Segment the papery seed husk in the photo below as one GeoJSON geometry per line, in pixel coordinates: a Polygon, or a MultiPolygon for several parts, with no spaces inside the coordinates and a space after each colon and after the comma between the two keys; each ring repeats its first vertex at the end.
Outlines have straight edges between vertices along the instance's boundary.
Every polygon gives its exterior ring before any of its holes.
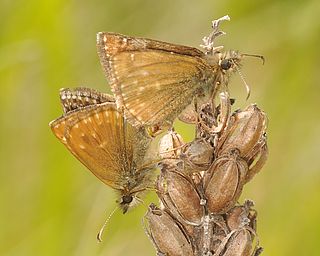
{"type": "Polygon", "coordinates": [[[227,219],[226,217],[227,224],[229,228],[231,231],[234,230],[238,229],[241,225],[243,219],[247,217],[247,213],[243,207],[241,206],[236,206],[234,207],[226,213],[227,219]]]}
{"type": "Polygon", "coordinates": [[[164,205],[166,205],[173,214],[178,214],[184,220],[191,223],[199,224],[204,214],[204,207],[200,203],[201,199],[191,179],[186,175],[177,169],[168,169],[164,168],[161,170],[161,174],[158,181],[158,191],[160,191],[159,196],[162,201],[164,205]]]}
{"type": "Polygon", "coordinates": [[[172,130],[171,130],[161,138],[159,142],[159,153],[160,157],[165,158],[177,158],[181,155],[182,146],[185,144],[181,135],[172,130]]]}
{"type": "Polygon", "coordinates": [[[213,160],[214,156],[214,148],[208,143],[205,140],[201,139],[197,139],[185,145],[182,156],[181,156],[185,163],[185,171],[189,173],[194,173],[203,171],[207,170],[210,166],[213,160]]]}
{"type": "Polygon", "coordinates": [[[240,151],[240,155],[245,159],[250,156],[250,152],[260,140],[265,132],[267,124],[267,118],[264,112],[261,111],[256,105],[252,104],[247,107],[244,111],[240,111],[234,114],[231,119],[230,125],[227,129],[226,133],[220,141],[218,146],[217,153],[218,155],[222,155],[227,152],[234,148],[236,148],[240,151]]]}
{"type": "Polygon", "coordinates": [[[239,197],[243,187],[248,167],[245,161],[238,157],[228,155],[230,156],[222,157],[214,161],[214,162],[207,172],[205,179],[205,195],[207,199],[207,203],[210,213],[219,214],[226,212],[234,206],[239,197]]]}
{"type": "Polygon", "coordinates": [[[182,228],[182,226],[167,213],[161,210],[153,205],[150,205],[147,213],[145,217],[148,223],[148,229],[149,235],[156,246],[158,251],[165,255],[176,256],[186,255],[187,256],[194,256],[191,243],[190,242],[182,228]]]}
{"type": "Polygon", "coordinates": [[[219,255],[228,256],[250,256],[252,253],[252,244],[253,242],[252,237],[250,231],[249,231],[245,229],[240,229],[234,233],[230,238],[230,239],[227,244],[226,244],[224,253],[219,255]]]}
{"type": "Polygon", "coordinates": [[[246,176],[246,183],[250,181],[262,168],[265,164],[267,160],[268,156],[268,148],[266,142],[265,143],[262,147],[261,147],[259,152],[251,158],[248,162],[250,165],[249,169],[246,176]]]}

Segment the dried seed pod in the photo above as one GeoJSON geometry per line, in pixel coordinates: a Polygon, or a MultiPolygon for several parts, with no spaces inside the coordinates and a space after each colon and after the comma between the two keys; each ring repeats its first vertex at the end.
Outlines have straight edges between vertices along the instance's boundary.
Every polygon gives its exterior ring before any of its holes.
{"type": "Polygon", "coordinates": [[[194,173],[203,171],[207,170],[210,166],[214,158],[214,148],[208,143],[203,139],[195,139],[195,140],[185,145],[183,152],[181,155],[181,159],[185,160],[184,161],[185,167],[185,171],[189,173],[194,173]]]}
{"type": "Polygon", "coordinates": [[[262,251],[262,247],[258,247],[258,238],[256,234],[256,211],[251,208],[255,205],[252,200],[246,200],[244,204],[234,207],[226,213],[226,222],[230,230],[229,234],[225,237],[216,251],[214,255],[232,256],[230,255],[248,256],[257,255],[262,251]],[[253,245],[256,240],[255,246],[253,245]]]}
{"type": "Polygon", "coordinates": [[[204,207],[200,196],[192,180],[180,170],[176,167],[163,166],[161,173],[158,179],[157,185],[158,195],[160,199],[167,209],[176,217],[181,221],[193,225],[200,225],[204,214],[204,207]]]}
{"type": "Polygon", "coordinates": [[[179,158],[183,145],[185,144],[181,135],[176,132],[172,129],[160,139],[159,144],[159,153],[160,157],[165,158],[179,158]]]}
{"type": "Polygon", "coordinates": [[[250,159],[253,151],[256,145],[259,145],[260,140],[264,135],[266,131],[267,123],[267,118],[265,113],[259,109],[255,104],[250,105],[243,111],[236,112],[232,117],[230,121],[230,124],[225,133],[219,140],[218,146],[216,152],[220,156],[228,152],[232,149],[237,148],[240,152],[240,156],[246,160],[250,159]]]}
{"type": "Polygon", "coordinates": [[[147,230],[149,237],[152,241],[157,249],[159,255],[164,254],[162,255],[179,256],[183,255],[190,256],[194,256],[192,246],[189,239],[185,233],[182,227],[178,222],[178,221],[173,219],[167,212],[163,211],[158,208],[153,204],[151,204],[145,217],[148,225],[147,230]]]}
{"type": "Polygon", "coordinates": [[[250,200],[246,200],[244,204],[243,205],[239,205],[234,207],[226,213],[226,221],[230,231],[238,229],[246,224],[255,231],[256,231],[256,218],[257,214],[255,210],[252,207],[254,206],[254,202],[250,200]]]}
{"type": "Polygon", "coordinates": [[[224,256],[251,256],[252,254],[252,246],[253,242],[252,235],[250,231],[244,228],[242,228],[230,233],[230,235],[226,237],[224,242],[220,246],[221,249],[216,252],[215,255],[224,256]]]}
{"type": "Polygon", "coordinates": [[[203,251],[201,252],[203,253],[198,255],[213,255],[213,252],[217,250],[219,247],[221,243],[227,235],[228,233],[228,228],[224,219],[222,215],[218,215],[208,214],[203,218],[202,231],[201,238],[199,239],[197,244],[200,249],[199,251],[203,251]]]}
{"type": "Polygon", "coordinates": [[[266,136],[263,136],[263,137],[253,150],[249,160],[247,162],[249,166],[249,169],[246,178],[246,183],[250,181],[254,176],[256,174],[260,171],[266,162],[266,161],[268,157],[268,148],[267,143],[266,136]]]}
{"type": "Polygon", "coordinates": [[[197,107],[202,105],[205,104],[210,101],[211,96],[210,94],[204,95],[206,94],[202,94],[201,97],[197,98],[195,102],[193,102],[195,103],[190,105],[181,112],[178,117],[179,120],[185,123],[192,124],[196,124],[198,121],[199,116],[197,112],[198,112],[197,107]]]}
{"type": "Polygon", "coordinates": [[[213,163],[205,175],[204,190],[207,201],[207,205],[210,213],[219,214],[226,212],[234,206],[239,197],[243,187],[248,169],[247,163],[243,159],[239,157],[239,150],[232,150],[228,154],[217,159],[213,163]]]}

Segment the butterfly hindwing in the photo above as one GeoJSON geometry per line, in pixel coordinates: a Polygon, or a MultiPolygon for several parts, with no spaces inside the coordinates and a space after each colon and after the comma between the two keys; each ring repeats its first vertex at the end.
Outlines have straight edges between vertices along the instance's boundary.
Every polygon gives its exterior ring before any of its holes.
{"type": "Polygon", "coordinates": [[[60,100],[64,110],[64,113],[68,113],[68,112],[85,106],[97,104],[105,102],[115,102],[115,99],[111,95],[97,91],[93,89],[84,87],[80,87],[72,89],[68,88],[64,88],[60,89],[60,100]]]}
{"type": "Polygon", "coordinates": [[[133,148],[134,147],[135,139],[138,135],[139,131],[124,121],[122,114],[116,108],[115,103],[107,102],[105,103],[87,106],[70,112],[66,115],[57,119],[50,124],[52,130],[56,136],[69,150],[75,156],[95,175],[106,184],[117,189],[122,189],[125,176],[129,175],[134,163],[138,160],[133,148]]]}

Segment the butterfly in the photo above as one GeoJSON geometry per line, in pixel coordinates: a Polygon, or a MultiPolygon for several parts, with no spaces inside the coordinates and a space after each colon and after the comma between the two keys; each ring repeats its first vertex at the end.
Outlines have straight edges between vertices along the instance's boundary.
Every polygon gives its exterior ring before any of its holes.
{"type": "Polygon", "coordinates": [[[213,32],[210,36],[203,39],[205,52],[196,48],[144,38],[126,36],[117,33],[101,32],[97,33],[97,50],[104,72],[114,94],[117,106],[122,109],[127,120],[135,126],[161,126],[167,124],[172,124],[173,120],[194,101],[204,98],[204,102],[209,98],[213,99],[219,89],[226,90],[230,74],[238,69],[241,60],[244,55],[232,50],[223,52],[221,47],[213,47],[213,40],[224,32],[218,30],[219,23],[223,20],[229,20],[228,15],[213,22],[213,32]]]}
{"type": "Polygon", "coordinates": [[[147,188],[152,186],[154,173],[152,170],[154,166],[146,163],[146,155],[151,139],[146,133],[144,129],[134,127],[124,119],[123,113],[117,109],[114,98],[107,94],[101,93],[92,89],[84,88],[77,88],[73,90],[69,89],[62,89],[60,92],[60,99],[64,110],[64,114],[49,124],[54,134],[79,161],[83,164],[98,178],[104,183],[114,189],[119,193],[120,197],[118,201],[120,207],[124,213],[139,200],[139,194],[145,191],[147,188]]]}

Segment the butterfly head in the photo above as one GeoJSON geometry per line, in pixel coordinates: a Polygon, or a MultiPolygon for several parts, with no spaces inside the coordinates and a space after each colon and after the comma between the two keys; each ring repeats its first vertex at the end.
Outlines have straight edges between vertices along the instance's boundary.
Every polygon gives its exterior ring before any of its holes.
{"type": "Polygon", "coordinates": [[[129,195],[123,195],[118,202],[120,207],[125,215],[125,213],[126,213],[131,206],[134,201],[134,197],[132,195],[128,194],[129,195]]]}
{"type": "Polygon", "coordinates": [[[240,63],[242,59],[242,56],[239,52],[231,50],[219,54],[219,56],[218,65],[221,72],[226,73],[234,71],[239,67],[240,67],[240,63]]]}
{"type": "Polygon", "coordinates": [[[139,203],[143,203],[143,202],[137,195],[141,192],[145,191],[145,189],[144,189],[140,191],[130,192],[126,192],[122,191],[121,196],[117,201],[118,204],[120,209],[122,210],[123,214],[127,213],[127,211],[131,209],[139,203]]]}
{"type": "Polygon", "coordinates": [[[264,65],[265,58],[261,55],[251,54],[240,53],[237,51],[230,50],[219,54],[219,59],[218,64],[221,69],[222,70],[226,71],[230,70],[234,71],[238,69],[240,67],[240,63],[244,56],[245,57],[253,57],[261,59],[264,65]]]}

